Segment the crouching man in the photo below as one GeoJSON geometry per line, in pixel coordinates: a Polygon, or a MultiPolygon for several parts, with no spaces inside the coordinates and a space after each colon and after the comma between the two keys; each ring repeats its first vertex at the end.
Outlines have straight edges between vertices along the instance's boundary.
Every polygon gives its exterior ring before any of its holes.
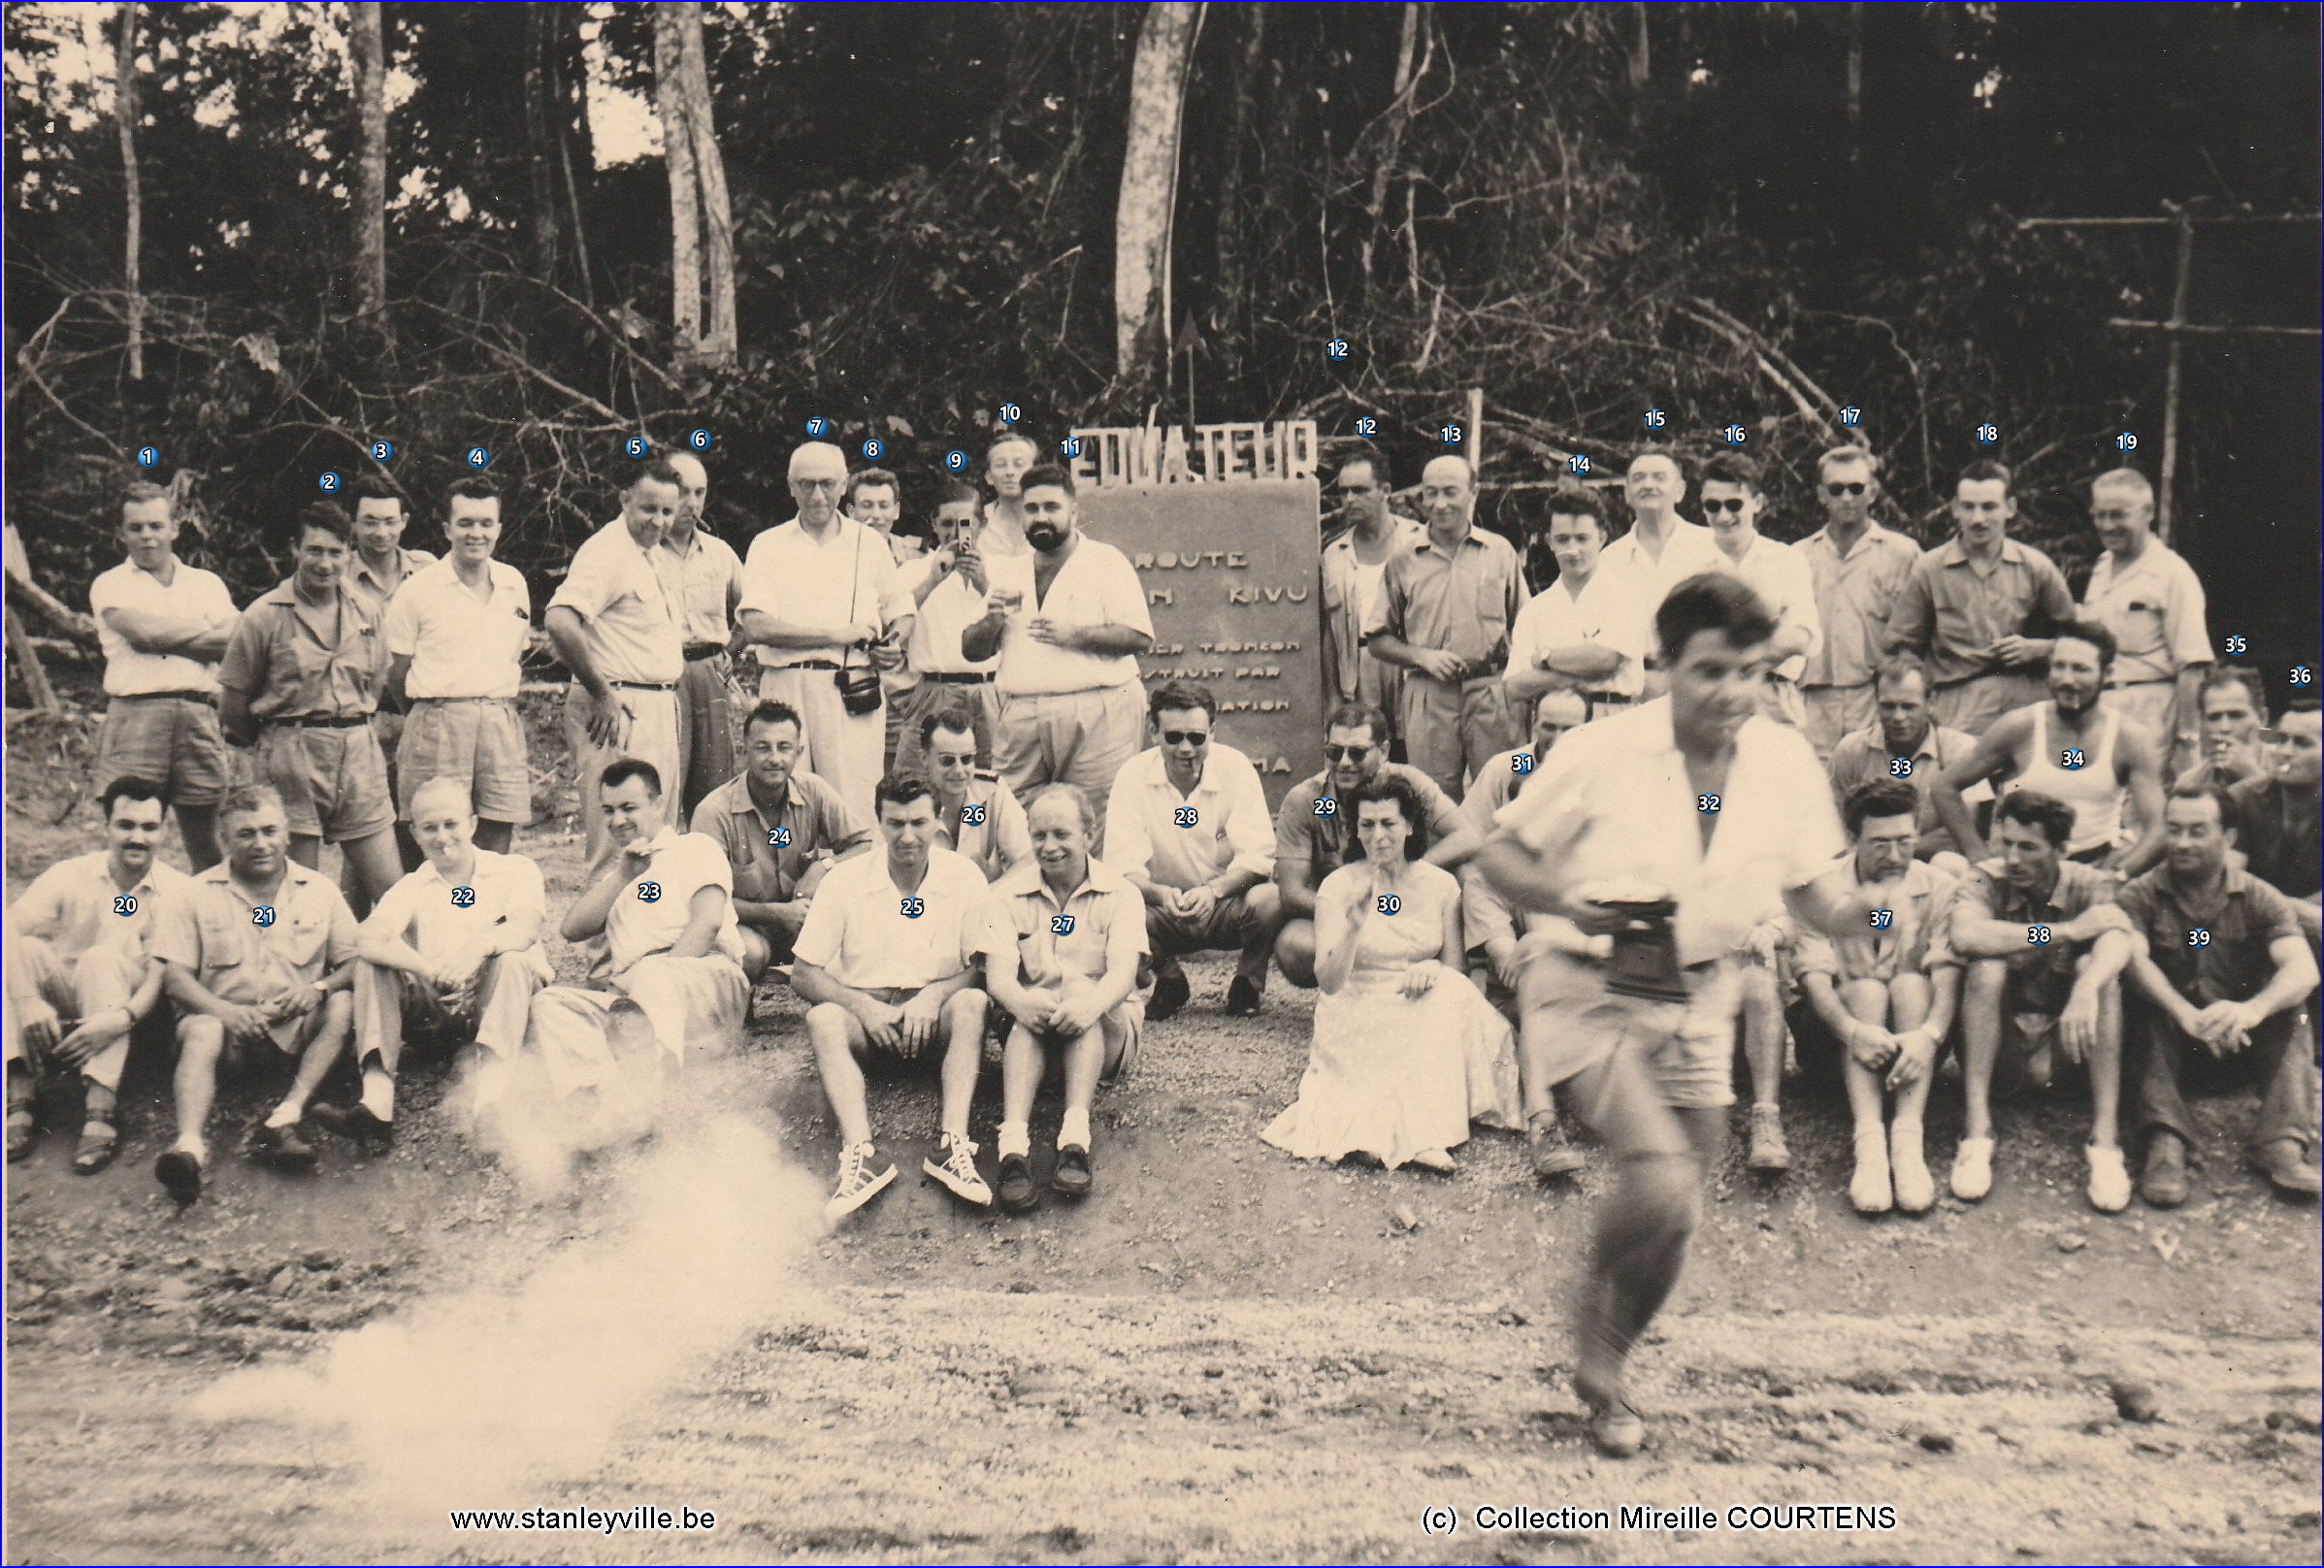
{"type": "Polygon", "coordinates": [[[317,1155],[301,1128],[309,1102],[346,1042],[352,1020],[351,978],[357,948],[357,925],[340,890],[318,872],[291,861],[288,812],[276,789],[262,785],[233,791],[219,808],[226,859],[192,878],[192,892],[164,910],[153,936],[152,956],[166,965],[165,990],[179,1011],[174,1098],[178,1142],[156,1160],[155,1176],[181,1206],[197,1200],[210,1158],[205,1133],[221,1057],[244,1065],[296,1063],[290,1092],[250,1135],[250,1150],[270,1162],[291,1168],[311,1168],[317,1155]]]}
{"type": "Polygon", "coordinates": [[[724,1054],[739,1047],[749,1000],[728,859],[714,839],[671,829],[668,816],[673,804],[654,765],[625,757],[603,768],[596,791],[607,843],[560,927],[565,940],[578,943],[604,935],[604,955],[589,987],[551,985],[532,998],[526,1048],[539,1054],[558,1097],[592,1095],[602,1113],[678,1073],[691,1051],[724,1054]],[[624,1086],[622,1077],[651,1062],[646,1083],[624,1086]],[[645,1039],[633,1026],[642,1014],[645,1039]]]}
{"type": "Polygon", "coordinates": [[[411,830],[427,861],[391,889],[361,926],[353,987],[355,1054],[362,1080],[361,1100],[351,1105],[316,1104],[313,1119],[376,1154],[392,1144],[395,1076],[408,1028],[449,1041],[473,1041],[495,1059],[507,1062],[521,1049],[533,996],[554,976],[540,938],[546,912],[543,879],[534,860],[478,849],[474,842],[477,824],[465,781],[446,777],[424,782],[410,796],[411,830]]]}

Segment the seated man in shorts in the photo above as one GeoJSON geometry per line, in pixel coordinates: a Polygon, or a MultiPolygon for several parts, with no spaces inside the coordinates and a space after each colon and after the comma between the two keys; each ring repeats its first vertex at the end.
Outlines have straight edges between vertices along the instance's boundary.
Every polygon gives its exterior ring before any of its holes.
{"type": "Polygon", "coordinates": [[[554,975],[540,940],[546,905],[540,866],[529,858],[494,853],[475,846],[477,824],[464,778],[441,778],[421,784],[411,795],[411,828],[427,862],[398,882],[362,924],[354,981],[355,1057],[362,1080],[361,1099],[349,1106],[317,1103],[315,1121],[356,1141],[369,1152],[382,1151],[392,1142],[395,1078],[408,1025],[450,1040],[472,1040],[494,1058],[511,1060],[522,1047],[532,998],[554,975]]]}
{"type": "Polygon", "coordinates": [[[230,792],[219,809],[226,859],[192,878],[192,893],[165,907],[152,937],[152,956],[166,966],[165,989],[178,1009],[175,1099],[177,1141],[156,1162],[155,1175],[181,1207],[198,1199],[210,1157],[205,1133],[222,1056],[243,1064],[296,1064],[290,1092],[251,1133],[251,1150],[284,1168],[311,1168],[317,1154],[300,1129],[310,1101],[345,1044],[352,1021],[351,977],[357,947],[357,925],[340,890],[319,873],[290,859],[288,813],[273,787],[258,786],[230,792]]]}
{"type": "Polygon", "coordinates": [[[1127,879],[1091,856],[1088,845],[1098,827],[1090,800],[1076,785],[1053,784],[1035,791],[1027,807],[1034,859],[1006,874],[989,890],[980,938],[988,988],[1011,1021],[1003,1057],[1003,1113],[998,1135],[1000,1203],[1015,1213],[1029,1211],[1039,1203],[1031,1163],[1030,1118],[1050,1053],[1063,1057],[1064,1101],[1051,1186],[1064,1195],[1084,1196],[1093,1190],[1091,1111],[1097,1089],[1133,1065],[1145,1016],[1135,993],[1138,966],[1148,945],[1143,901],[1127,879]]]}
{"type": "Polygon", "coordinates": [[[1851,791],[1841,813],[1852,845],[1849,859],[1827,875],[1834,903],[1867,884],[1881,884],[1887,898],[1864,931],[1835,939],[1811,931],[1793,940],[1793,968],[1803,996],[1788,1017],[1801,1065],[1810,1075],[1842,1077],[1854,1125],[1853,1204],[1860,1213],[1927,1212],[1937,1195],[1922,1151],[1923,1114],[1937,1060],[1958,1005],[1961,973],[1946,938],[1956,884],[1951,876],[1915,858],[1919,796],[1910,781],[1878,778],[1851,791]],[[1883,1090],[1895,1095],[1893,1120],[1883,1125],[1883,1090]]]}
{"type": "Polygon", "coordinates": [[[967,1122],[983,1043],[987,998],[976,983],[976,935],[987,884],[972,863],[943,847],[936,838],[933,798],[925,779],[914,773],[881,778],[874,790],[882,849],[839,863],[825,877],[795,946],[793,986],[809,1006],[805,1022],[823,1088],[842,1136],[836,1188],[824,1212],[829,1223],[844,1219],[893,1183],[897,1169],[882,1160],[871,1133],[861,1057],[876,1052],[909,1062],[933,1056],[940,1062],[939,1136],[921,1167],[965,1202],[989,1207],[993,1192],[976,1169],[967,1122]]]}
{"type": "Polygon", "coordinates": [[[1949,1179],[1953,1195],[1966,1203],[1980,1200],[1990,1189],[1994,1130],[1990,1105],[1994,1084],[2046,1086],[2052,1076],[2051,1035],[2070,1062],[2087,1062],[2093,1102],[2088,1196],[2102,1212],[2116,1212],[2128,1202],[2128,1180],[2118,1140],[2121,1020],[2118,977],[2132,951],[2129,921],[2115,904],[2117,882],[2107,872],[2065,857],[2076,817],[2072,806],[2034,790],[2008,793],[1994,810],[1993,840],[1999,858],[1978,866],[1956,898],[1948,934],[1950,948],[1966,967],[1960,1006],[1966,1126],[1949,1179]]]}
{"type": "Polygon", "coordinates": [[[741,928],[744,972],[755,981],[772,964],[788,964],[816,890],[834,862],[862,850],[871,839],[870,828],[857,819],[835,788],[802,766],[805,745],[799,714],[779,701],[761,700],[743,725],[742,771],[706,794],[694,810],[692,831],[717,840],[733,871],[736,913],[741,928]]]}

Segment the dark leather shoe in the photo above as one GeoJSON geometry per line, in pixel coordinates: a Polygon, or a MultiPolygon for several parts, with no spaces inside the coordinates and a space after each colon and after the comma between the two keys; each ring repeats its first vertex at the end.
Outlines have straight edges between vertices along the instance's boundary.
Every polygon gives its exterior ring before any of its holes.
{"type": "Polygon", "coordinates": [[[1182,969],[1174,966],[1158,974],[1154,989],[1146,1006],[1146,1017],[1149,1022],[1158,1022],[1171,1017],[1185,1005],[1191,996],[1191,984],[1182,969]]]}
{"type": "Polygon", "coordinates": [[[2183,1141],[2175,1134],[2158,1131],[2151,1136],[2139,1185],[2141,1195],[2151,1208],[2175,1208],[2184,1203],[2189,1192],[2183,1141]]]}
{"type": "Polygon", "coordinates": [[[1259,987],[1244,976],[1238,975],[1231,980],[1225,1006],[1226,1015],[1239,1017],[1256,1015],[1261,1008],[1261,993],[1259,987]]]}
{"type": "Polygon", "coordinates": [[[1037,1206],[1039,1198],[1027,1157],[1019,1155],[1003,1155],[998,1160],[997,1196],[1001,1207],[1013,1213],[1029,1212],[1037,1206]]]}
{"type": "Polygon", "coordinates": [[[261,1125],[251,1135],[250,1146],[252,1154],[266,1162],[280,1168],[308,1169],[316,1162],[318,1152],[304,1136],[299,1126],[272,1127],[261,1125]]]}
{"type": "Polygon", "coordinates": [[[2292,1196],[2316,1197],[2324,1188],[2318,1167],[2305,1159],[2305,1147],[2297,1138],[2272,1140],[2253,1155],[2253,1165],[2278,1192],[2292,1196]]]}
{"type": "Polygon", "coordinates": [[[203,1164],[199,1157],[186,1150],[173,1149],[162,1154],[155,1162],[155,1175],[180,1208],[189,1206],[199,1198],[203,1181],[203,1164]]]}
{"type": "Polygon", "coordinates": [[[327,1130],[355,1142],[367,1156],[382,1154],[392,1147],[394,1139],[394,1123],[378,1118],[361,1101],[346,1106],[318,1102],[310,1108],[310,1117],[319,1126],[327,1130]]]}
{"type": "Polygon", "coordinates": [[[1087,1150],[1074,1145],[1060,1149],[1051,1186],[1060,1193],[1072,1196],[1085,1196],[1093,1190],[1094,1182],[1090,1154],[1087,1150]]]}

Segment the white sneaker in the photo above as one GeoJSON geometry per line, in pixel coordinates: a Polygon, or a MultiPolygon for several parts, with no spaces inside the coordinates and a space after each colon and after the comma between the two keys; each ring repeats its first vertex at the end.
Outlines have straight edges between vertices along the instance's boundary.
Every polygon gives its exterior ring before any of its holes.
{"type": "Polygon", "coordinates": [[[923,1170],[964,1201],[988,1208],[993,1202],[993,1192],[978,1172],[974,1161],[979,1146],[972,1141],[944,1132],[935,1152],[923,1159],[923,1170]]]}
{"type": "Polygon", "coordinates": [[[1950,1188],[1954,1196],[1964,1202],[1978,1202],[1989,1192],[1992,1181],[1991,1164],[1994,1141],[1991,1137],[1961,1139],[1950,1173],[1950,1188]]]}
{"type": "Polygon", "coordinates": [[[835,1224],[859,1209],[894,1182],[897,1172],[892,1163],[874,1172],[872,1168],[878,1158],[875,1144],[867,1141],[842,1150],[838,1163],[838,1179],[835,1194],[826,1204],[824,1214],[827,1223],[835,1224]]]}
{"type": "Polygon", "coordinates": [[[1874,1215],[1887,1212],[1892,1206],[1891,1179],[1884,1132],[1877,1127],[1858,1130],[1854,1138],[1854,1169],[1849,1188],[1850,1200],[1859,1214],[1874,1215]]]}
{"type": "Polygon", "coordinates": [[[2087,1192],[2091,1205],[2100,1212],[2116,1213],[2126,1208],[2132,1194],[2133,1187],[2122,1149],[2085,1146],[2085,1155],[2091,1167],[2087,1192]]]}
{"type": "Polygon", "coordinates": [[[1911,1214],[1925,1213],[1934,1206],[1936,1195],[1934,1180],[1926,1165],[1922,1146],[1922,1128],[1918,1123],[1897,1122],[1890,1127],[1890,1161],[1896,1205],[1900,1211],[1911,1214]]]}

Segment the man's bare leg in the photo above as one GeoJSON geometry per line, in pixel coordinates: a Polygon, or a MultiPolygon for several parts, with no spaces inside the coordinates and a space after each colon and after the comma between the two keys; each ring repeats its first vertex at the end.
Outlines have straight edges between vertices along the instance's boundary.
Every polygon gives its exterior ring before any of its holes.
{"type": "Polygon", "coordinates": [[[1963,1044],[1964,1133],[1949,1179],[1953,1195],[1965,1202],[1980,1200],[1990,1189],[1990,1165],[1994,1137],[1990,1101],[1991,1082],[2001,1048],[2008,977],[2007,962],[1997,959],[1972,961],[1963,979],[1960,1017],[1963,1044]]]}

